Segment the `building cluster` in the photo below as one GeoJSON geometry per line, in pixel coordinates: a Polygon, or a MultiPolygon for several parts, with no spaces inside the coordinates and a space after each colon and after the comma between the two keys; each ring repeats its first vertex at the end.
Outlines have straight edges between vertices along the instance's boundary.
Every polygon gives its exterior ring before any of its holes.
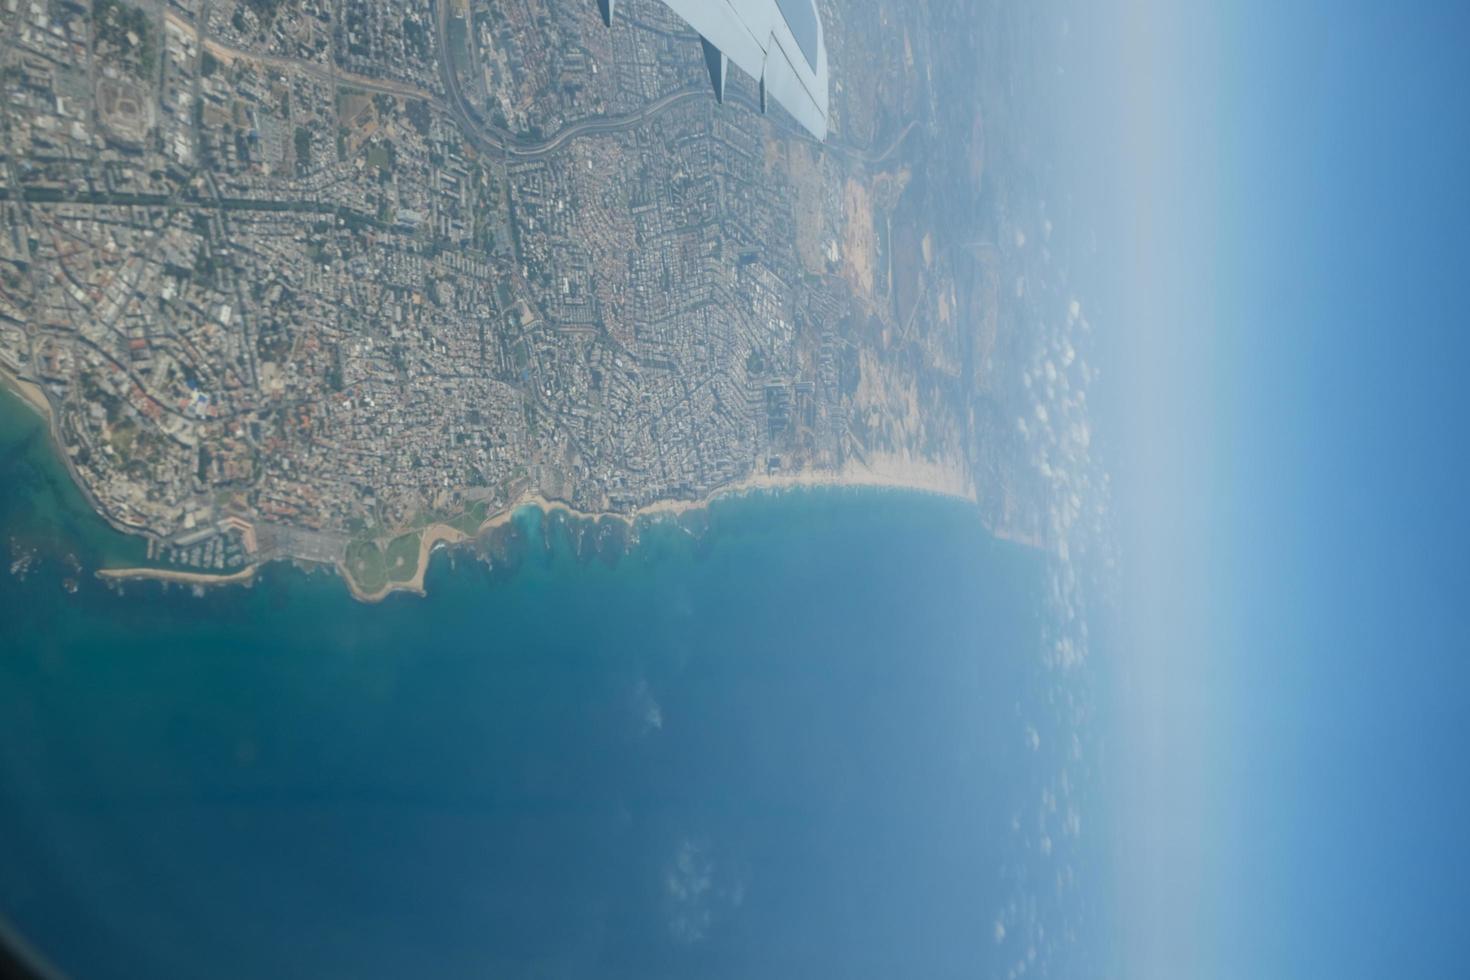
{"type": "MultiPolygon", "coordinates": [[[[584,511],[627,514],[661,499],[696,499],[753,476],[851,476],[969,495],[997,533],[1051,549],[1047,703],[1055,716],[1024,719],[1031,751],[1057,751],[1055,771],[1011,822],[1027,858],[1004,872],[1016,885],[992,924],[1011,976],[1046,971],[1069,934],[1086,700],[1063,682],[1086,663],[1089,645],[1082,575],[1108,558],[1105,529],[1110,480],[1093,451],[1091,329],[1071,276],[1067,203],[1047,209],[1048,155],[1027,142],[1033,102],[1050,89],[1015,66],[1056,62],[1019,56],[1042,15],[959,0],[820,2],[832,72],[831,137],[819,147],[778,108],[763,119],[754,83],[733,72],[721,106],[711,96],[698,38],[657,0],[620,0],[610,29],[589,0],[0,0],[0,381],[38,386],[51,408],[53,432],[76,482],[111,523],[147,536],[150,563],[222,575],[282,556],[342,566],[360,587],[386,545],[437,519],[468,530],[531,490],[584,511]]],[[[25,575],[33,554],[11,541],[10,572],[25,575]]]]}
{"type": "Polygon", "coordinates": [[[529,487],[588,511],[627,512],[665,498],[697,498],[753,474],[839,468],[870,453],[943,455],[964,410],[918,359],[886,358],[881,298],[860,295],[832,261],[804,259],[801,234],[828,242],[844,219],[841,193],[802,182],[845,179],[853,163],[835,155],[805,172],[788,165],[797,129],[762,117],[736,84],[723,107],[710,98],[698,41],[656,2],[622,3],[616,31],[601,25],[594,3],[435,4],[250,0],[144,6],[3,0],[9,45],[0,56],[5,154],[0,175],[0,367],[44,386],[77,480],[112,522],[149,534],[159,561],[214,571],[281,554],[332,561],[354,540],[375,539],[485,503],[499,508],[529,487]],[[884,400],[857,405],[859,364],[884,400]],[[919,404],[937,420],[885,422],[889,411],[916,417],[919,404]]]}

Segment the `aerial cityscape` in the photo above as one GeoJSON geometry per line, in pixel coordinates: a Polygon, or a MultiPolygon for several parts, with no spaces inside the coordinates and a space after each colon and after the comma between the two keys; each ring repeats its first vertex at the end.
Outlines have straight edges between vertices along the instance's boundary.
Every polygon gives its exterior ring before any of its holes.
{"type": "Polygon", "coordinates": [[[1081,276],[1099,246],[1057,167],[1067,12],[1001,0],[710,0],[0,0],[0,517],[6,548],[0,607],[18,652],[0,662],[0,789],[40,787],[0,814],[0,856],[22,870],[0,882],[0,909],[81,975],[280,975],[296,929],[354,939],[300,974],[403,975],[417,935],[443,975],[726,976],[946,976],[1046,974],[1087,948],[1096,838],[1086,837],[1095,760],[1088,579],[1106,571],[1109,477],[1092,455],[1093,331],[1081,276]],[[119,913],[143,929],[162,906],[105,894],[161,863],[192,883],[201,867],[228,867],[196,929],[173,915],[157,941],[120,954],[99,922],[119,913]],[[61,876],[47,856],[68,800],[98,792],[111,801],[76,828],[77,847],[108,839],[116,872],[61,876]],[[36,723],[116,754],[117,765],[53,757],[36,723]],[[405,839],[444,840],[445,852],[373,841],[386,805],[405,839]],[[361,890],[292,856],[342,851],[361,890]],[[218,969],[242,922],[266,923],[260,944],[218,969]],[[488,901],[526,909],[463,928],[460,916],[488,901]],[[217,833],[213,799],[231,799],[239,837],[217,833]],[[171,800],[141,834],[124,826],[159,797],[171,800]],[[43,665],[53,648],[77,657],[71,680],[43,665]],[[915,806],[894,817],[888,788],[908,782],[915,806]],[[475,815],[440,836],[440,806],[475,815]],[[811,859],[842,838],[848,850],[827,868],[811,859]],[[77,683],[42,713],[43,687],[77,683]],[[173,964],[149,957],[199,936],[173,964]],[[298,817],[330,799],[330,819],[298,817]]]}
{"type": "Polygon", "coordinates": [[[0,0],[0,975],[51,980],[482,977],[510,980],[974,980],[1461,976],[1470,864],[1458,813],[1470,676],[1466,513],[1454,433],[1464,416],[1464,233],[1470,153],[1470,4],[1120,0],[0,0]]]}
{"type": "Polygon", "coordinates": [[[196,581],[243,576],[273,558],[337,566],[361,598],[418,587],[432,546],[473,536],[527,501],[559,506],[591,521],[680,508],[731,490],[808,483],[887,485],[972,499],[995,534],[1056,548],[1081,514],[1087,455],[1085,317],[1048,248],[1054,220],[1024,161],[1025,127],[997,105],[1002,58],[975,72],[976,44],[1001,52],[1032,26],[1015,10],[977,16],[968,2],[822,4],[820,36],[832,79],[826,141],[816,140],[756,79],[730,67],[717,99],[701,38],[664,3],[321,2],[305,0],[176,0],[160,3],[5,0],[1,53],[0,372],[44,411],[73,476],[109,523],[147,538],[147,573],[196,581]]]}

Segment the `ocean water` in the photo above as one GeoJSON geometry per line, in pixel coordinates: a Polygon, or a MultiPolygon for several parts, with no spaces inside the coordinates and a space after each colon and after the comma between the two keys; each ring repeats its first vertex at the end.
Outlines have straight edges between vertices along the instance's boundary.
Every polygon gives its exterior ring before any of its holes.
{"type": "Polygon", "coordinates": [[[467,551],[435,554],[423,598],[398,594],[372,607],[355,602],[335,576],[271,566],[254,585],[207,592],[135,582],[118,594],[90,575],[97,562],[127,551],[67,484],[35,422],[11,401],[0,404],[0,520],[13,555],[36,554],[22,575],[0,574],[0,913],[57,965],[75,976],[944,977],[1003,975],[1009,951],[998,941],[997,915],[1015,900],[1016,822],[1041,785],[1025,722],[1045,685],[1038,672],[1045,562],[1033,552],[990,539],[966,505],[898,492],[817,490],[718,501],[697,535],[674,521],[643,525],[637,545],[615,562],[579,558],[564,523],[527,509],[515,519],[524,546],[517,568],[491,568],[467,551]]]}

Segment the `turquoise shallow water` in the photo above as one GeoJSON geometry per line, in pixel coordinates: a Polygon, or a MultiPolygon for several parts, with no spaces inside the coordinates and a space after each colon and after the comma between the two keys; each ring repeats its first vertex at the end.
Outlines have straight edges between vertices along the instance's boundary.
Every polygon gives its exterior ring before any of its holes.
{"type": "Polygon", "coordinates": [[[0,410],[0,525],[38,554],[24,579],[0,574],[0,911],[61,967],[82,976],[396,976],[423,974],[512,977],[985,976],[1000,970],[992,922],[1013,891],[1012,820],[1039,785],[1020,716],[1037,693],[1043,563],[1034,553],[990,540],[970,508],[946,500],[872,491],[812,491],[718,502],[698,539],[674,523],[645,526],[638,546],[614,565],[578,559],[562,526],[528,510],[516,518],[530,547],[517,570],[491,570],[467,552],[435,555],[423,599],[400,594],[375,607],[355,603],[335,577],[272,566],[255,585],[196,596],[181,588],[135,583],[119,596],[85,573],[68,593],[68,552],[92,563],[119,545],[46,474],[55,464],[11,404],[0,410]]]}

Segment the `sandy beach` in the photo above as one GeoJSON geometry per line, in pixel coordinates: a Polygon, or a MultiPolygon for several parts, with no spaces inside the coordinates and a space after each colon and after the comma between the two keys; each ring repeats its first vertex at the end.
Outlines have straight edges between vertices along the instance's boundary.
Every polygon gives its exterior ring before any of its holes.
{"type": "Polygon", "coordinates": [[[719,488],[700,500],[658,500],[630,512],[582,510],[567,502],[546,497],[536,491],[526,492],[482,522],[472,536],[444,523],[429,524],[422,532],[417,568],[411,580],[389,582],[373,592],[363,591],[355,582],[342,561],[335,566],[356,599],[377,603],[396,591],[425,595],[423,583],[432,551],[439,545],[457,545],[508,523],[519,509],[532,506],[548,514],[556,510],[576,519],[594,521],[612,517],[631,526],[641,519],[673,518],[705,508],[720,498],[801,488],[836,487],[894,490],[930,494],[974,503],[973,488],[953,472],[934,464],[915,464],[903,457],[884,458],[882,468],[867,468],[852,464],[839,471],[813,471],[783,474],[762,474],[719,488]]]}
{"type": "MultiPolygon", "coordinates": [[[[457,545],[508,523],[522,507],[534,507],[548,514],[558,510],[575,519],[595,521],[611,517],[632,526],[640,520],[670,519],[705,508],[718,499],[759,493],[818,487],[879,489],[928,494],[974,503],[973,488],[953,471],[928,461],[919,463],[897,456],[879,459],[879,466],[865,467],[852,463],[840,470],[757,475],[719,488],[700,500],[658,500],[630,512],[582,510],[564,501],[545,497],[537,491],[527,491],[483,521],[471,536],[444,522],[431,524],[422,529],[416,570],[410,580],[390,581],[371,593],[360,588],[341,559],[334,567],[356,599],[365,602],[379,602],[396,591],[424,595],[424,580],[432,553],[436,547],[457,545]]],[[[260,566],[253,565],[233,574],[220,575],[150,568],[102,569],[98,577],[117,580],[140,579],[210,586],[248,581],[260,566]]],[[[32,384],[34,395],[44,403],[44,394],[32,384]]]]}
{"type": "Polygon", "coordinates": [[[37,384],[19,377],[4,367],[0,367],[0,381],[45,417],[49,423],[51,419],[51,406],[42,388],[37,384]]]}
{"type": "Polygon", "coordinates": [[[882,489],[930,494],[975,503],[974,490],[953,474],[937,466],[911,467],[904,461],[905,470],[891,471],[876,470],[851,464],[841,470],[806,471],[798,473],[761,474],[718,488],[699,500],[670,499],[655,501],[630,512],[582,510],[564,501],[546,498],[537,492],[527,492],[499,512],[487,518],[477,529],[478,534],[503,524],[522,506],[533,506],[545,511],[560,510],[573,517],[590,520],[613,518],[631,524],[640,519],[680,515],[705,508],[718,499],[760,492],[816,487],[882,489]]]}
{"type": "MultiPolygon", "coordinates": [[[[436,547],[456,545],[507,523],[521,507],[532,506],[548,514],[558,510],[573,518],[592,521],[610,518],[632,525],[642,519],[672,518],[705,508],[720,498],[800,488],[831,487],[886,489],[931,494],[974,503],[974,489],[960,468],[929,460],[916,460],[900,454],[869,456],[866,466],[851,460],[842,470],[805,471],[797,473],[759,474],[719,488],[699,500],[668,499],[655,501],[630,512],[582,510],[565,501],[545,497],[537,491],[527,491],[481,523],[471,536],[448,524],[436,523],[423,528],[415,574],[405,581],[390,581],[372,593],[362,590],[349,574],[344,559],[334,565],[355,598],[365,602],[377,602],[398,591],[424,595],[424,579],[431,554],[436,547]]],[[[253,565],[232,574],[215,574],[143,567],[98,570],[98,577],[114,580],[150,580],[207,586],[233,584],[250,580],[260,566],[253,565]]],[[[0,367],[0,380],[51,422],[51,407],[42,387],[0,367]]]]}

